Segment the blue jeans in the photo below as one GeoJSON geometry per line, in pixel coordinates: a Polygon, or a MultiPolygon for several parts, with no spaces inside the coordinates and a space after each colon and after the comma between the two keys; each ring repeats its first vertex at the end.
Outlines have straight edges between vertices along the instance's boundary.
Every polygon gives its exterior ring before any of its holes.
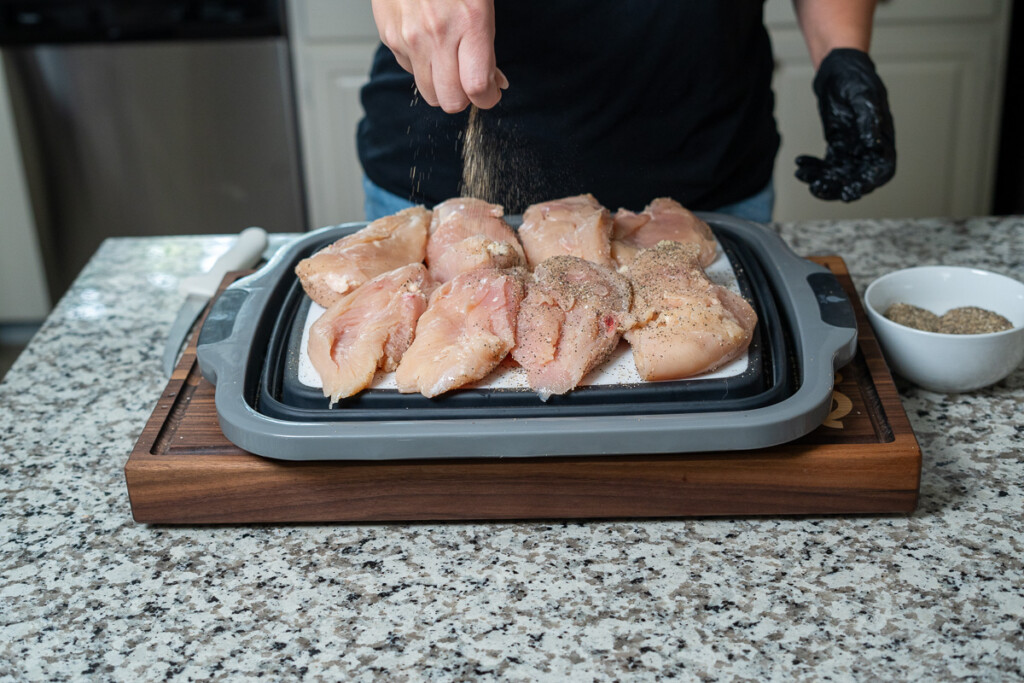
{"type": "Polygon", "coordinates": [[[413,202],[391,193],[372,182],[364,174],[363,178],[364,200],[364,213],[367,221],[372,221],[385,216],[392,215],[404,209],[414,206],[413,202]]]}
{"type": "MultiPolygon", "coordinates": [[[[775,194],[772,180],[758,193],[738,202],[719,208],[717,212],[761,223],[771,222],[775,194]]],[[[410,201],[402,198],[383,189],[364,176],[363,180],[364,194],[364,208],[367,221],[371,221],[397,212],[415,205],[410,201]]]]}
{"type": "Polygon", "coordinates": [[[743,200],[717,209],[716,212],[725,214],[759,223],[767,223],[771,221],[772,217],[775,197],[773,181],[769,180],[768,184],[759,192],[743,200]]]}

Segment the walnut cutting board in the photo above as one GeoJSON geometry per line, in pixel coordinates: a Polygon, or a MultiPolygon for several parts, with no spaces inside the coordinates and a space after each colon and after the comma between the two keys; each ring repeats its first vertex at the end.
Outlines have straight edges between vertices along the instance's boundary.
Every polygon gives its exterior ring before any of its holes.
{"type": "MultiPolygon", "coordinates": [[[[201,377],[195,355],[195,338],[189,344],[126,464],[125,473],[134,519],[139,522],[175,524],[265,522],[619,518],[910,512],[916,507],[922,455],[882,355],[842,260],[835,256],[811,258],[835,273],[854,304],[859,330],[857,357],[837,374],[831,413],[822,426],[797,441],[761,450],[699,454],[395,461],[276,461],[245,452],[228,441],[219,430],[213,386],[201,377]]],[[[224,284],[242,274],[231,274],[224,284]]]]}

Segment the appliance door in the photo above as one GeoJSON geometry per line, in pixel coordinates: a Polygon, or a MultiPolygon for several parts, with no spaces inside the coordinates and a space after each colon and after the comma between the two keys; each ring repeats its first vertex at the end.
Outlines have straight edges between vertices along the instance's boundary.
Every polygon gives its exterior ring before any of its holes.
{"type": "Polygon", "coordinates": [[[109,236],[232,233],[254,224],[271,231],[303,231],[305,219],[287,42],[282,36],[238,39],[66,44],[6,48],[5,59],[19,106],[18,126],[30,178],[51,289],[56,294],[63,292],[103,239],[109,236]]]}

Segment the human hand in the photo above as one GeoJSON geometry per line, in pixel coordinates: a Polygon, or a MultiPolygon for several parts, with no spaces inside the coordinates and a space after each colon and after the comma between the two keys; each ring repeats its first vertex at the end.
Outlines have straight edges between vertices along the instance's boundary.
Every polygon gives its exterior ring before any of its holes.
{"type": "Polygon", "coordinates": [[[893,121],[888,102],[886,88],[878,76],[873,63],[866,53],[855,49],[843,48],[831,51],[821,63],[813,84],[818,101],[827,147],[825,159],[802,155],[796,158],[798,179],[809,184],[811,193],[821,199],[851,202],[889,181],[895,173],[896,156],[893,121]]]}
{"type": "Polygon", "coordinates": [[[494,46],[495,29],[493,0],[373,0],[372,6],[374,17],[382,42],[391,49],[402,68],[414,75],[418,92],[429,105],[441,107],[447,113],[459,113],[471,103],[482,109],[489,109],[499,102],[502,90],[508,87],[508,81],[496,65],[494,46]]]}

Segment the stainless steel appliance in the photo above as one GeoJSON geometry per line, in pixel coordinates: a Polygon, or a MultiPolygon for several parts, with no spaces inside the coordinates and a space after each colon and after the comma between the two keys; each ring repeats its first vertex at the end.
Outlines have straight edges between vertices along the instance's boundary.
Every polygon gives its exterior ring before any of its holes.
{"type": "Polygon", "coordinates": [[[0,7],[0,37],[50,287],[55,297],[62,293],[103,239],[109,236],[220,233],[234,233],[256,224],[270,231],[304,231],[305,215],[284,8],[278,0],[164,0],[141,3],[118,0],[6,0],[0,7]]]}

